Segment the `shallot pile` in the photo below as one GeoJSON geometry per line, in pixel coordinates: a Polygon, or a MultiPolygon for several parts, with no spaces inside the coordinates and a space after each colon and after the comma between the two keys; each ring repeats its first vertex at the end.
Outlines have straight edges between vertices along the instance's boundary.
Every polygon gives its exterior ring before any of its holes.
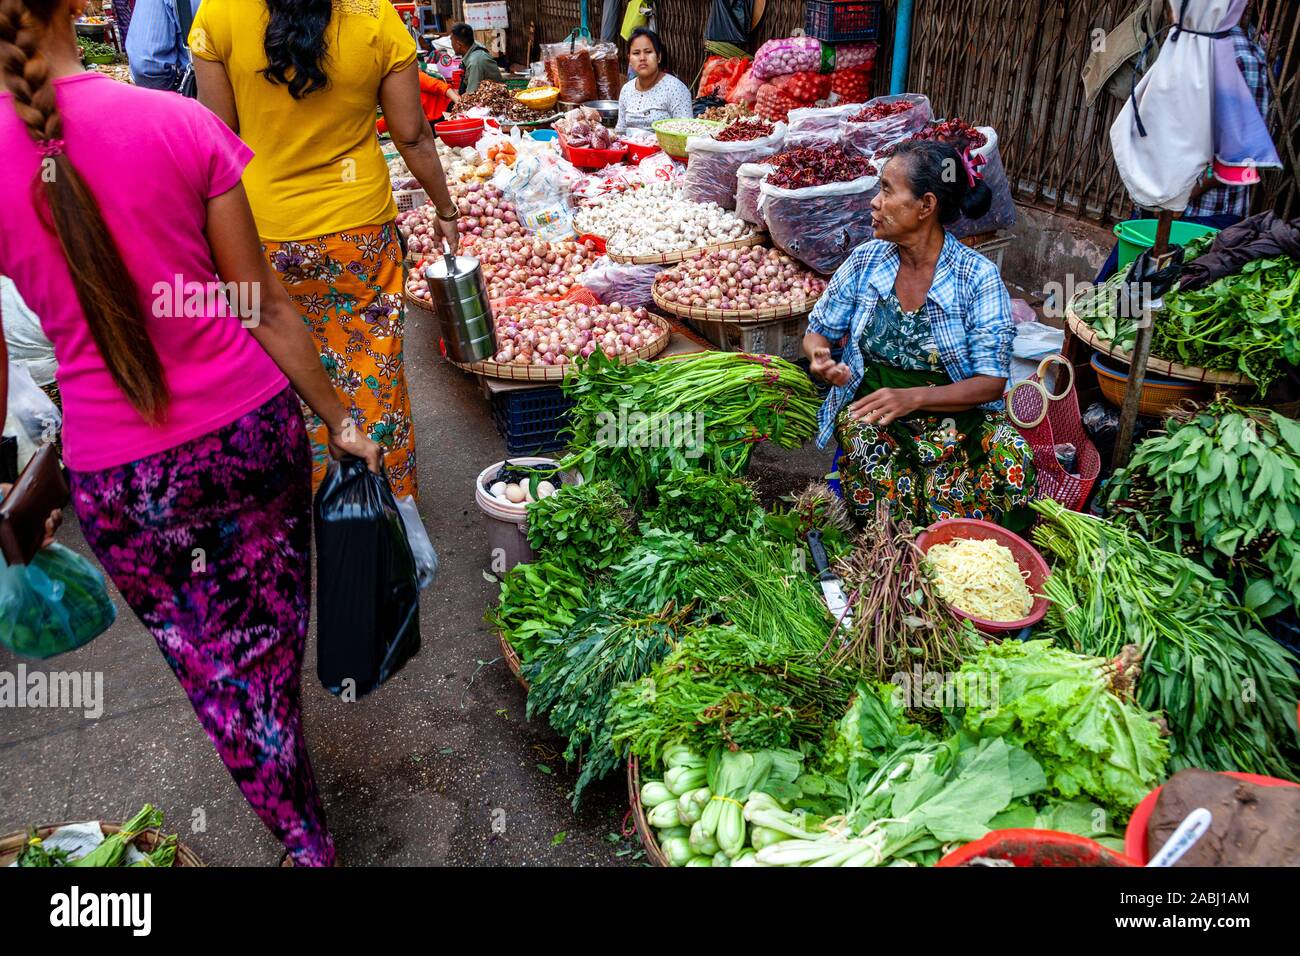
{"type": "Polygon", "coordinates": [[[743,310],[786,307],[797,313],[808,310],[825,289],[826,281],[810,272],[789,256],[775,249],[750,247],[739,249],[717,250],[686,260],[662,273],[655,283],[655,293],[666,301],[685,306],[723,310],[743,310]]]}
{"type": "Polygon", "coordinates": [[[652,321],[645,309],[630,309],[619,304],[589,306],[572,302],[534,303],[529,302],[502,307],[494,311],[498,350],[493,359],[499,364],[561,366],[589,356],[599,348],[609,359],[628,354],[653,342],[667,333],[652,321]]]}
{"type": "MultiPolygon", "coordinates": [[[[472,181],[449,183],[450,192],[458,207],[461,217],[457,224],[464,243],[468,246],[478,239],[524,237],[527,233],[519,222],[515,207],[494,184],[472,181]]],[[[398,216],[398,227],[407,241],[407,249],[411,254],[441,253],[436,224],[437,212],[431,202],[398,216]]]]}
{"type": "Polygon", "coordinates": [[[808,147],[785,151],[766,161],[776,167],[766,180],[767,184],[786,189],[798,189],[838,182],[848,182],[877,173],[876,167],[856,151],[848,152],[839,144],[824,147],[808,147]]]}
{"type": "Polygon", "coordinates": [[[771,123],[757,117],[735,120],[718,132],[714,138],[719,141],[730,142],[755,140],[772,135],[775,128],[771,123]]]}
{"type": "Polygon", "coordinates": [[[575,229],[580,233],[607,237],[607,252],[617,256],[652,255],[716,245],[749,237],[753,233],[750,226],[715,203],[696,203],[681,199],[672,184],[655,183],[643,187],[604,197],[583,208],[574,218],[575,229]]]}
{"type": "Polygon", "coordinates": [[[753,115],[752,110],[743,102],[725,104],[724,106],[711,106],[703,112],[699,118],[704,120],[727,123],[753,115]]]}
{"type": "MultiPolygon", "coordinates": [[[[590,244],[569,241],[549,242],[539,238],[510,237],[499,239],[481,239],[472,245],[471,253],[479,260],[490,300],[495,300],[513,296],[533,296],[559,299],[579,284],[579,277],[600,256],[590,244]]],[[[428,283],[418,266],[408,277],[407,289],[415,297],[429,299],[428,283]]]]}

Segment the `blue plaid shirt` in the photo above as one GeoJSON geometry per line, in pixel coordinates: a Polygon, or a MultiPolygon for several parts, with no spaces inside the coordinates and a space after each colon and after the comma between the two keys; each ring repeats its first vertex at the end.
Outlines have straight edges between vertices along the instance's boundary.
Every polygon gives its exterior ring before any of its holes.
{"type": "MultiPolygon", "coordinates": [[[[1269,66],[1264,49],[1239,26],[1231,30],[1235,57],[1246,84],[1252,93],[1261,115],[1267,123],[1271,101],[1271,94],[1267,77],[1269,66]]],[[[1234,215],[1244,219],[1250,214],[1251,187],[1219,185],[1207,190],[1184,210],[1183,217],[1208,217],[1225,214],[1234,215]]]]}
{"type": "MultiPolygon", "coordinates": [[[[962,381],[978,375],[1009,378],[1014,330],[1010,299],[996,266],[987,258],[947,234],[923,308],[930,321],[940,359],[952,381],[962,381]]],[[[810,315],[808,330],[835,342],[848,335],[842,358],[853,373],[847,385],[832,389],[819,412],[818,445],[825,448],[834,435],[836,415],[855,395],[863,375],[864,359],[859,343],[879,300],[893,291],[900,261],[896,245],[885,240],[871,240],[857,247],[835,273],[810,315]]],[[[983,406],[992,409],[1001,409],[1001,400],[983,406]]]]}

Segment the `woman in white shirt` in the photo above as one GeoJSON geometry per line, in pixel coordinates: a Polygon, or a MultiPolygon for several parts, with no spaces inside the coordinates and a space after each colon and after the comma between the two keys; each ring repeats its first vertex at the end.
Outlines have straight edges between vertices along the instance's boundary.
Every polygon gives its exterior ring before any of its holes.
{"type": "Polygon", "coordinates": [[[692,117],[692,98],[688,87],[677,78],[663,70],[665,52],[663,44],[657,33],[646,28],[639,28],[632,33],[629,42],[629,60],[636,78],[623,86],[619,96],[619,110],[616,131],[621,132],[635,128],[650,129],[653,123],[663,119],[692,117]]]}

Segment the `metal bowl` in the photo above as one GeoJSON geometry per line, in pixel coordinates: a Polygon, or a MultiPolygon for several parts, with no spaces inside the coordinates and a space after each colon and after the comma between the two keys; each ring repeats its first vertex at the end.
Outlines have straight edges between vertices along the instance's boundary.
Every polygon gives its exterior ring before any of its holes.
{"type": "Polygon", "coordinates": [[[616,127],[618,114],[619,104],[617,100],[595,100],[584,102],[582,106],[595,110],[600,114],[602,125],[612,129],[616,127]]]}

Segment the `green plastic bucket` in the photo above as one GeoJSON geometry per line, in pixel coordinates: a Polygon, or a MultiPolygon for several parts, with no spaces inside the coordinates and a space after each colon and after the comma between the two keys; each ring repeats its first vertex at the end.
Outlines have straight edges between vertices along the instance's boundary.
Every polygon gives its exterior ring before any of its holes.
{"type": "MultiPolygon", "coordinates": [[[[1158,219],[1140,219],[1118,223],[1113,229],[1114,234],[1118,239],[1118,269],[1122,270],[1132,263],[1142,251],[1150,248],[1154,245],[1158,219]]],[[[1175,220],[1171,223],[1170,244],[1184,245],[1188,242],[1203,235],[1216,234],[1219,230],[1213,227],[1175,220]]]]}

